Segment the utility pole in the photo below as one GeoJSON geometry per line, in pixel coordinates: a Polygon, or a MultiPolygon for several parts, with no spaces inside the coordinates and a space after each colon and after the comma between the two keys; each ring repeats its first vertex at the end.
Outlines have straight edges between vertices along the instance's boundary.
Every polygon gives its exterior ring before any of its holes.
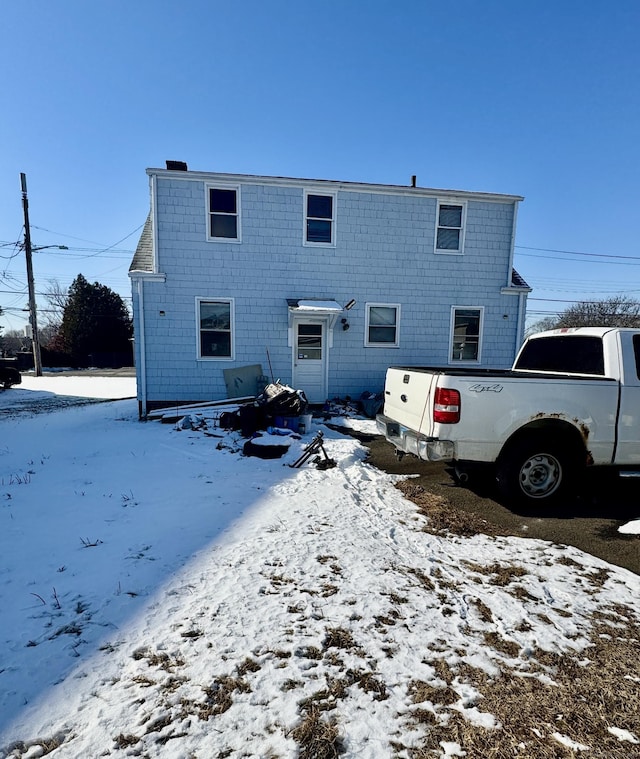
{"type": "Polygon", "coordinates": [[[32,260],[32,249],[29,220],[26,175],[21,172],[22,205],[23,203],[25,236],[24,241],[28,285],[30,322],[32,331],[32,345],[35,376],[39,377],[42,376],[42,369],[41,354],[38,330],[34,282],[32,260]]]}

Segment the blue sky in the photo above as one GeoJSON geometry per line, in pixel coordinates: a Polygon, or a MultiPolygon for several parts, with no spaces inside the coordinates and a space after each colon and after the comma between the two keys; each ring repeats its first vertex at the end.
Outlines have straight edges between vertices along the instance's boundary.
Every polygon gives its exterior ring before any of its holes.
{"type": "Polygon", "coordinates": [[[411,0],[235,0],[125,0],[22,0],[1,6],[0,72],[2,166],[0,172],[0,323],[5,330],[23,327],[27,300],[24,254],[13,245],[22,238],[21,171],[27,175],[33,245],[68,245],[69,251],[46,249],[33,254],[37,292],[44,290],[52,278],[67,287],[79,272],[129,297],[128,265],[148,209],[147,167],[163,167],[166,159],[184,160],[195,170],[406,184],[415,173],[419,186],[525,195],[518,220],[516,267],[533,287],[529,308],[532,319],[564,309],[570,302],[624,293],[640,300],[640,44],[640,3],[635,0],[537,0],[458,0],[454,3],[411,0]]]}

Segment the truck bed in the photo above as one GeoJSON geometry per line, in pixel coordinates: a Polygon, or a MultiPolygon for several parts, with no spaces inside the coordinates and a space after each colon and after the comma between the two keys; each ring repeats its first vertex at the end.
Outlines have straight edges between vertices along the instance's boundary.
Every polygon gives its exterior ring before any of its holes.
{"type": "Polygon", "coordinates": [[[546,377],[551,378],[583,381],[591,379],[595,381],[605,381],[618,382],[614,378],[585,374],[551,372],[505,369],[499,369],[464,367],[434,366],[418,365],[420,366],[391,366],[390,369],[409,372],[436,374],[443,374],[457,377],[500,378],[520,378],[533,379],[546,377]]]}

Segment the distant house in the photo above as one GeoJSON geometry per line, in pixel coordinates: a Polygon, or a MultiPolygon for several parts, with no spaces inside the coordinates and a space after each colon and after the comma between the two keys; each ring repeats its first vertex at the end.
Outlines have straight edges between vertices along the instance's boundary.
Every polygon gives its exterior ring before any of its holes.
{"type": "Polygon", "coordinates": [[[262,375],[304,390],[310,402],[382,391],[386,367],[396,364],[509,367],[522,340],[528,285],[512,268],[518,196],[421,188],[414,185],[402,186],[188,171],[182,162],[167,162],[167,169],[147,169],[150,182],[150,212],[131,265],[139,414],[164,405],[220,399],[254,393],[262,375]]]}

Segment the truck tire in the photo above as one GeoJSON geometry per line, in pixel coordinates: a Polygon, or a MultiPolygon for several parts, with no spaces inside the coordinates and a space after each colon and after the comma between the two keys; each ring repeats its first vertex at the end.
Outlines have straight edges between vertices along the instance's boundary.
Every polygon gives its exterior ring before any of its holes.
{"type": "Polygon", "coordinates": [[[507,502],[532,507],[538,511],[575,496],[575,489],[579,467],[579,453],[568,440],[560,438],[556,440],[540,435],[532,435],[520,439],[512,444],[501,454],[497,467],[497,479],[499,490],[507,502]]]}

